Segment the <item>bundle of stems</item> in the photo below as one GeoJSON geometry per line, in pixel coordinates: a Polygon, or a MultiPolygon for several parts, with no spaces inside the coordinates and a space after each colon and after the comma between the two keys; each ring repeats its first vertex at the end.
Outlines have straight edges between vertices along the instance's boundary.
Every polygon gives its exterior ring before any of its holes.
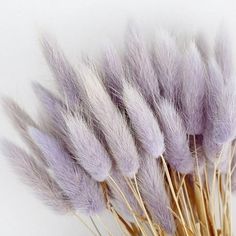
{"type": "MultiPolygon", "coordinates": [[[[232,228],[231,195],[232,195],[231,182],[232,170],[229,169],[227,173],[222,174],[217,168],[217,163],[215,166],[213,171],[209,171],[206,166],[202,169],[204,177],[200,176],[200,171],[198,166],[196,167],[196,171],[192,177],[192,179],[188,179],[187,176],[168,167],[164,157],[161,157],[162,161],[162,167],[165,172],[166,184],[167,190],[171,199],[171,206],[170,210],[175,219],[176,230],[174,235],[233,235],[232,228]]],[[[137,222],[135,225],[127,223],[119,214],[119,224],[121,225],[122,235],[169,235],[163,227],[151,220],[147,209],[145,207],[145,202],[141,197],[138,184],[134,181],[129,180],[129,185],[145,213],[144,215],[135,215],[137,222]]],[[[120,193],[126,202],[125,196],[121,191],[120,193]]],[[[197,155],[197,148],[192,155],[197,155]]],[[[130,212],[131,213],[135,212],[131,207],[130,212]]],[[[119,190],[119,187],[114,183],[115,187],[119,190]]]]}
{"type": "Polygon", "coordinates": [[[58,89],[57,95],[48,90],[40,84],[33,82],[33,88],[42,105],[38,122],[34,121],[12,98],[4,98],[3,102],[6,112],[27,146],[26,151],[7,140],[2,140],[2,151],[23,181],[32,188],[37,196],[53,209],[60,213],[73,215],[85,225],[91,235],[131,235],[138,236],[158,235],[162,236],[169,235],[202,235],[206,236],[233,235],[231,202],[232,194],[236,189],[236,156],[235,152],[236,124],[236,79],[233,66],[232,51],[227,32],[220,28],[213,47],[204,36],[199,34],[181,48],[175,37],[165,30],[158,30],[150,48],[135,25],[128,27],[125,40],[125,50],[119,54],[110,44],[98,61],[85,60],[75,69],[55,44],[45,38],[41,39],[42,50],[55,78],[58,89]],[[113,217],[116,227],[116,233],[99,217],[105,210],[113,217]],[[82,215],[88,216],[92,222],[84,221],[82,215]]]}

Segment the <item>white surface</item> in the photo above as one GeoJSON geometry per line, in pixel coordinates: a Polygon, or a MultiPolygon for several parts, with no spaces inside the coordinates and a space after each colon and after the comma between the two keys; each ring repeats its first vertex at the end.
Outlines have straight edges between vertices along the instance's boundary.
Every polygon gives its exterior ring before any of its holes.
{"type": "MultiPolygon", "coordinates": [[[[235,1],[200,0],[196,1],[186,0],[178,1],[162,0],[131,0],[57,0],[53,1],[47,0],[9,0],[5,1],[1,0],[0,9],[0,94],[9,95],[18,100],[28,111],[34,115],[36,111],[35,104],[35,98],[30,88],[30,80],[37,80],[47,84],[52,84],[51,75],[40,52],[37,39],[39,31],[47,31],[54,36],[72,61],[75,63],[81,52],[97,53],[109,39],[116,43],[122,42],[122,34],[128,19],[133,19],[137,21],[149,32],[159,26],[170,26],[194,31],[199,28],[211,34],[219,24],[223,20],[236,39],[236,5],[235,1]]],[[[71,217],[58,216],[42,205],[34,196],[27,187],[20,183],[5,160],[1,155],[0,162],[0,235],[9,236],[43,236],[88,235],[87,230],[71,217]]],[[[0,136],[4,136],[19,142],[15,132],[1,110],[0,118],[0,136]]],[[[235,198],[233,213],[236,218],[235,198]]]]}

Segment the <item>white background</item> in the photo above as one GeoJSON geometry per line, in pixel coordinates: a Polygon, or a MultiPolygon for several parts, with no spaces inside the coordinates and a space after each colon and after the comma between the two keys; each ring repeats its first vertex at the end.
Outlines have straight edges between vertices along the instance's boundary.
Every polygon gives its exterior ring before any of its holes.
{"type": "MultiPolygon", "coordinates": [[[[232,38],[236,45],[236,1],[198,0],[194,1],[188,0],[152,0],[116,0],[38,0],[0,0],[0,95],[8,95],[15,98],[25,109],[35,116],[36,112],[36,100],[30,88],[30,81],[37,80],[47,85],[52,85],[52,78],[39,49],[38,37],[41,32],[48,32],[55,37],[69,58],[75,63],[82,53],[97,54],[107,41],[113,41],[116,45],[121,42],[126,23],[130,19],[137,21],[145,30],[150,31],[162,26],[194,32],[200,29],[212,36],[217,26],[223,22],[232,34],[232,38]]],[[[69,216],[58,216],[42,205],[34,196],[27,187],[21,184],[4,158],[0,155],[0,235],[9,236],[69,236],[88,235],[86,229],[75,219],[69,216]]],[[[0,136],[4,136],[21,144],[19,139],[1,110],[0,119],[0,136]]],[[[236,216],[234,206],[234,218],[236,216]]]]}

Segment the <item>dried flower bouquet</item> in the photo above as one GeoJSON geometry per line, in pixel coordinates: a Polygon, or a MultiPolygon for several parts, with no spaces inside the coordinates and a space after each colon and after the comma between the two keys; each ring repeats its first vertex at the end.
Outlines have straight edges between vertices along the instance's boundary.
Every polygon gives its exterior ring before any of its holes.
{"type": "Polygon", "coordinates": [[[10,98],[2,99],[5,109],[11,120],[28,147],[28,152],[6,140],[2,140],[2,151],[20,176],[48,206],[61,213],[70,213],[80,218],[80,214],[87,214],[93,222],[93,228],[84,222],[92,235],[101,235],[99,227],[104,227],[110,236],[109,226],[96,224],[93,219],[103,211],[109,211],[116,222],[119,235],[232,235],[231,194],[236,189],[235,152],[236,122],[236,78],[233,69],[232,49],[226,32],[221,29],[216,36],[213,48],[202,35],[187,42],[184,48],[180,48],[175,37],[165,30],[159,30],[149,49],[141,33],[133,26],[127,30],[124,50],[120,52],[110,45],[97,64],[90,60],[83,61],[75,70],[55,44],[42,38],[43,52],[55,78],[58,88],[58,95],[54,94],[38,83],[33,83],[33,88],[42,105],[40,121],[36,122],[10,98]]]}

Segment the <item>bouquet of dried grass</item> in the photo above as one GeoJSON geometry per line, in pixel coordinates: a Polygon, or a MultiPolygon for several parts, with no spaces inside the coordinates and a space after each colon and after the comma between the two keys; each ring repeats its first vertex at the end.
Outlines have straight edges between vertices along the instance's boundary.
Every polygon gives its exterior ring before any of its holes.
{"type": "MultiPolygon", "coordinates": [[[[166,31],[159,30],[150,49],[139,32],[134,26],[127,30],[125,41],[125,50],[120,54],[111,46],[107,49],[98,64],[88,60],[81,63],[76,71],[58,48],[47,40],[42,39],[43,52],[56,80],[59,92],[57,96],[38,83],[33,83],[33,88],[42,105],[41,120],[37,124],[11,98],[4,98],[3,103],[6,111],[22,138],[28,146],[28,153],[5,139],[2,143],[2,150],[16,171],[43,201],[55,210],[65,214],[70,213],[80,218],[79,214],[86,214],[91,218],[94,228],[85,223],[92,235],[102,235],[93,218],[106,210],[114,217],[121,235],[232,235],[231,202],[231,194],[236,188],[235,153],[236,121],[236,91],[230,44],[226,33],[222,30],[217,34],[213,51],[203,37],[197,37],[189,42],[181,50],[173,35],[166,31]]],[[[110,235],[109,226],[103,225],[110,235]]]]}

